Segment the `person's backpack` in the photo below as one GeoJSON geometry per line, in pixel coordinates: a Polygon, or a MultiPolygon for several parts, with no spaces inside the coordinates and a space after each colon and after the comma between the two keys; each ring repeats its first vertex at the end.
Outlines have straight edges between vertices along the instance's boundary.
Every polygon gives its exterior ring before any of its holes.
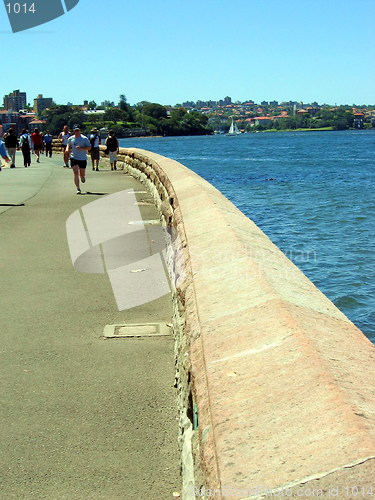
{"type": "Polygon", "coordinates": [[[95,146],[95,142],[97,137],[99,137],[98,134],[96,134],[92,137],[90,137],[90,143],[92,148],[96,147],[95,146]]]}
{"type": "Polygon", "coordinates": [[[28,149],[30,148],[29,141],[29,135],[27,134],[23,134],[21,137],[23,138],[22,142],[22,146],[24,149],[28,149]]]}

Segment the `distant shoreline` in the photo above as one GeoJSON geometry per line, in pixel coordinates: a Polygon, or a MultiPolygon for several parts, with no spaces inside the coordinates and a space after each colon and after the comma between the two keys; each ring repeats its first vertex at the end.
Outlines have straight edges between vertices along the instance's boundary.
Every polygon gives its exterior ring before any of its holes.
{"type": "MultiPolygon", "coordinates": [[[[336,130],[331,127],[323,127],[325,128],[309,129],[300,128],[298,129],[287,129],[283,130],[273,129],[268,129],[260,131],[249,131],[239,134],[240,136],[243,135],[263,133],[274,133],[309,132],[339,132],[362,131],[370,131],[375,129],[356,129],[336,130]]],[[[123,137],[119,137],[117,138],[123,140],[144,139],[156,139],[174,137],[172,138],[183,137],[198,137],[219,136],[228,135],[225,133],[223,134],[213,134],[195,135],[163,136],[159,135],[151,136],[123,137]]]]}
{"type": "MultiPolygon", "coordinates": [[[[328,131],[326,132],[333,131],[339,131],[332,128],[334,127],[323,127],[325,128],[321,128],[311,129],[307,128],[287,129],[277,129],[251,130],[247,130],[246,132],[242,132],[238,135],[250,134],[263,133],[275,133],[296,132],[303,132],[308,131],[306,132],[328,131]]],[[[216,133],[212,135],[228,135],[228,133],[216,133]]],[[[357,130],[355,129],[348,129],[344,130],[341,131],[353,130],[357,130]]]]}
{"type": "Polygon", "coordinates": [[[319,128],[313,129],[309,128],[287,129],[282,130],[276,129],[267,129],[260,131],[249,131],[244,133],[251,133],[249,134],[258,133],[270,133],[291,132],[350,132],[354,131],[358,132],[363,131],[368,131],[375,130],[375,128],[363,129],[357,129],[353,128],[349,129],[341,130],[334,129],[333,127],[322,127],[324,128],[319,128]]]}
{"type": "Polygon", "coordinates": [[[121,137],[117,136],[117,139],[145,139],[158,138],[162,138],[167,136],[155,135],[149,136],[131,136],[121,137]]]}

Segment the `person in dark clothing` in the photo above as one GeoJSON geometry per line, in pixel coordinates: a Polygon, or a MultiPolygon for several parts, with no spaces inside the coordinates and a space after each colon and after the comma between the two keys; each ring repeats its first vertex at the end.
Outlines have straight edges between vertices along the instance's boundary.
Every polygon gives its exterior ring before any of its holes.
{"type": "Polygon", "coordinates": [[[20,146],[23,156],[24,161],[24,165],[27,169],[31,164],[31,154],[32,144],[30,136],[27,130],[23,128],[20,138],[20,146]]]}
{"type": "Polygon", "coordinates": [[[91,131],[91,134],[89,138],[91,144],[90,157],[91,155],[92,165],[92,170],[100,171],[99,170],[100,150],[99,146],[101,145],[101,140],[100,135],[97,128],[93,128],[91,131]],[[96,164],[96,169],[95,167],[96,164]]]}
{"type": "Polygon", "coordinates": [[[9,156],[11,160],[11,163],[10,168],[15,168],[15,163],[16,151],[19,145],[19,142],[17,137],[13,129],[14,128],[9,128],[8,132],[5,134],[4,139],[5,146],[7,150],[9,156]]]}
{"type": "Polygon", "coordinates": [[[48,129],[45,135],[44,134],[43,140],[45,147],[45,153],[46,157],[52,157],[52,136],[49,131],[48,129]]]}
{"type": "Polygon", "coordinates": [[[117,139],[113,130],[109,130],[108,136],[106,140],[106,146],[109,153],[110,160],[111,170],[117,170],[116,163],[117,165],[117,154],[119,151],[119,146],[118,139],[117,139]]]}

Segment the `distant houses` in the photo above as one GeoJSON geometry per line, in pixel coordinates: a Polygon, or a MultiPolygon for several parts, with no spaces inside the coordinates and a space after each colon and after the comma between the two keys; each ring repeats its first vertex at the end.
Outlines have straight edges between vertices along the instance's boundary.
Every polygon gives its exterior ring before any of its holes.
{"type": "Polygon", "coordinates": [[[0,137],[10,129],[8,128],[13,128],[16,134],[20,134],[23,128],[27,129],[32,130],[41,126],[46,121],[39,120],[35,113],[27,113],[22,110],[17,112],[13,111],[4,110],[0,112],[0,137]]]}
{"type": "Polygon", "coordinates": [[[53,105],[53,98],[44,98],[42,94],[39,94],[34,100],[34,106],[33,111],[29,111],[30,107],[27,104],[27,99],[26,92],[22,92],[19,90],[15,90],[9,94],[4,96],[3,101],[4,105],[4,109],[0,111],[0,137],[10,129],[8,128],[13,128],[16,134],[20,134],[23,128],[33,131],[36,128],[43,128],[43,126],[46,122],[39,117],[40,113],[52,105],[53,105]]]}

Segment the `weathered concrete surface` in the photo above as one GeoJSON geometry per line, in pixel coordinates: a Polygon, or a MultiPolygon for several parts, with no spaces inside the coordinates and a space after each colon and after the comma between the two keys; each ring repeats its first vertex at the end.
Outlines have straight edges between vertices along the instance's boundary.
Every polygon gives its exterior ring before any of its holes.
{"type": "MultiPolygon", "coordinates": [[[[259,229],[212,186],[177,162],[146,151],[127,149],[121,151],[124,167],[148,186],[152,186],[160,208],[180,236],[175,261],[185,268],[185,277],[175,293],[176,317],[184,322],[177,353],[179,360],[180,387],[182,405],[191,406],[190,389],[199,414],[198,443],[191,439],[196,468],[195,487],[217,488],[230,487],[216,492],[215,498],[263,498],[260,492],[252,494],[250,490],[284,488],[293,484],[298,497],[298,485],[323,484],[326,497],[359,498],[343,488],[353,486],[364,487],[372,484],[375,473],[375,348],[361,332],[299,271],[259,229]],[[330,495],[336,487],[342,492],[338,495],[330,495]],[[233,489],[242,489],[242,494],[233,495],[233,489]]],[[[186,499],[192,486],[190,476],[184,485],[186,499]]]]}
{"type": "MultiPolygon", "coordinates": [[[[0,173],[0,210],[6,207],[6,212],[0,214],[1,309],[0,314],[0,391],[1,413],[0,442],[0,500],[107,500],[172,499],[173,491],[180,490],[177,413],[174,383],[174,358],[172,337],[103,340],[104,325],[118,323],[171,322],[171,299],[166,296],[130,310],[118,311],[108,278],[105,274],[84,274],[74,270],[69,253],[66,232],[66,222],[71,213],[91,202],[123,189],[145,190],[141,185],[123,173],[106,171],[92,172],[89,168],[85,188],[93,194],[76,196],[72,171],[63,168],[60,155],[25,168],[7,169],[0,173]],[[24,202],[25,206],[11,206],[1,207],[1,203],[15,203],[24,202]]],[[[146,220],[158,217],[154,205],[140,206],[141,213],[146,220]]],[[[137,194],[138,198],[149,199],[146,194],[137,194]]]]}

